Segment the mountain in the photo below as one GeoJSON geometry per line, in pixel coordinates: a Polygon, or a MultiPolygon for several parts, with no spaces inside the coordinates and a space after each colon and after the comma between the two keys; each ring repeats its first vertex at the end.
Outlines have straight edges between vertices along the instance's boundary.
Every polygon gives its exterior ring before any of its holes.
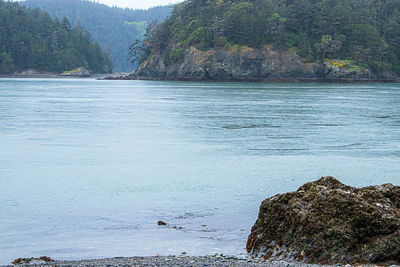
{"type": "Polygon", "coordinates": [[[57,18],[61,20],[65,17],[69,19],[72,25],[79,25],[87,29],[90,33],[93,39],[100,44],[103,49],[110,52],[112,58],[114,71],[123,72],[131,71],[135,67],[127,60],[128,56],[129,46],[137,39],[142,40],[148,24],[156,20],[161,22],[169,15],[172,10],[172,6],[166,6],[156,7],[146,10],[140,10],[126,9],[115,7],[111,7],[91,1],[79,0],[27,0],[20,3],[31,8],[39,8],[48,12],[53,18],[57,18]]]}
{"type": "Polygon", "coordinates": [[[274,80],[284,79],[327,80],[381,80],[390,81],[397,78],[400,73],[400,0],[240,0],[187,0],[175,6],[171,15],[163,24],[150,26],[148,36],[141,46],[134,46],[131,52],[133,57],[142,63],[136,73],[137,77],[164,79],[203,79],[274,80]]]}
{"type": "Polygon", "coordinates": [[[40,71],[53,72],[61,72],[80,67],[84,67],[95,73],[111,72],[111,63],[109,59],[97,43],[92,42],[89,33],[78,25],[73,28],[67,19],[60,20],[51,18],[49,14],[38,9],[32,10],[12,2],[0,0],[0,73],[12,73],[32,69],[40,71]]]}

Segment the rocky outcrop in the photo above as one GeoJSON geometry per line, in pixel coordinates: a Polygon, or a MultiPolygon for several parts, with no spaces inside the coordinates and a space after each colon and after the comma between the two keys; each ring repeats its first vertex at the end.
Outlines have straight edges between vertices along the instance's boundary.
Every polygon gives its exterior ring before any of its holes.
{"type": "Polygon", "coordinates": [[[17,265],[38,265],[45,264],[51,262],[56,262],[51,258],[46,256],[42,256],[38,258],[19,258],[13,261],[12,264],[17,265]]]}
{"type": "Polygon", "coordinates": [[[60,74],[60,76],[65,77],[88,77],[90,76],[90,72],[86,69],[82,67],[80,67],[78,68],[70,71],[66,71],[60,74]]]}
{"type": "Polygon", "coordinates": [[[397,77],[391,73],[383,73],[377,74],[368,69],[364,70],[346,67],[337,66],[327,63],[307,63],[303,62],[302,58],[292,51],[277,51],[268,46],[261,48],[251,48],[247,47],[223,49],[217,49],[206,51],[201,51],[193,47],[189,49],[185,50],[183,58],[174,63],[167,66],[164,61],[163,56],[158,54],[153,55],[141,65],[131,78],[144,79],[169,80],[227,80],[250,81],[363,81],[396,81],[397,77]]]}
{"type": "Polygon", "coordinates": [[[260,207],[258,219],[252,229],[247,242],[247,251],[255,256],[261,257],[272,260],[285,258],[310,263],[332,264],[337,263],[378,263],[386,265],[400,263],[400,187],[389,184],[359,188],[348,186],[341,183],[333,177],[323,177],[317,181],[308,183],[300,187],[297,191],[284,194],[279,194],[263,201],[260,207]]]}
{"type": "Polygon", "coordinates": [[[108,75],[104,77],[99,77],[98,80],[134,80],[136,79],[136,75],[135,77],[134,73],[118,73],[114,74],[108,75]]]}

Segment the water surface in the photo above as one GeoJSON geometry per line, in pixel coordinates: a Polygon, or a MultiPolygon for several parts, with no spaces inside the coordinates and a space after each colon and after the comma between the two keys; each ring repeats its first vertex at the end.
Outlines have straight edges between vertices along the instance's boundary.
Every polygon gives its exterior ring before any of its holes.
{"type": "Polygon", "coordinates": [[[327,175],[335,176],[345,183],[356,186],[388,183],[399,184],[400,158],[400,84],[238,83],[200,83],[178,82],[69,80],[49,79],[0,79],[0,264],[6,264],[18,257],[47,256],[60,259],[97,258],[116,256],[142,256],[179,254],[184,251],[189,254],[200,255],[217,253],[236,254],[244,253],[246,240],[257,215],[259,205],[262,200],[275,194],[295,190],[305,182],[327,175]],[[179,230],[156,226],[159,219],[183,228],[179,230]]]}

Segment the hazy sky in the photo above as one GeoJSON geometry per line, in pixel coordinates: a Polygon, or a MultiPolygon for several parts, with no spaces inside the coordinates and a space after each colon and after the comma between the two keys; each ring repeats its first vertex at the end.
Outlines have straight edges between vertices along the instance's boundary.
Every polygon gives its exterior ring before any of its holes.
{"type": "Polygon", "coordinates": [[[182,0],[96,0],[96,1],[112,6],[127,7],[137,9],[144,9],[156,6],[162,5],[166,5],[171,3],[175,3],[182,2],[182,0]]]}

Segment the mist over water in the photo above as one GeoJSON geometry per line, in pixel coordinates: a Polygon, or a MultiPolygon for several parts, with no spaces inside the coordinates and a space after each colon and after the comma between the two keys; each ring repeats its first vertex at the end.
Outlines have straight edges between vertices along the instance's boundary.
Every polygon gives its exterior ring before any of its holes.
{"type": "Polygon", "coordinates": [[[246,239],[256,219],[260,202],[268,197],[296,189],[304,183],[328,175],[335,176],[345,183],[355,186],[389,183],[399,184],[400,156],[400,84],[240,83],[201,83],[179,82],[69,80],[49,79],[0,79],[0,264],[6,264],[19,257],[48,256],[57,259],[98,258],[118,256],[143,256],[179,254],[184,251],[193,255],[245,253],[246,239]],[[157,226],[159,218],[184,229],[178,230],[157,226]]]}

